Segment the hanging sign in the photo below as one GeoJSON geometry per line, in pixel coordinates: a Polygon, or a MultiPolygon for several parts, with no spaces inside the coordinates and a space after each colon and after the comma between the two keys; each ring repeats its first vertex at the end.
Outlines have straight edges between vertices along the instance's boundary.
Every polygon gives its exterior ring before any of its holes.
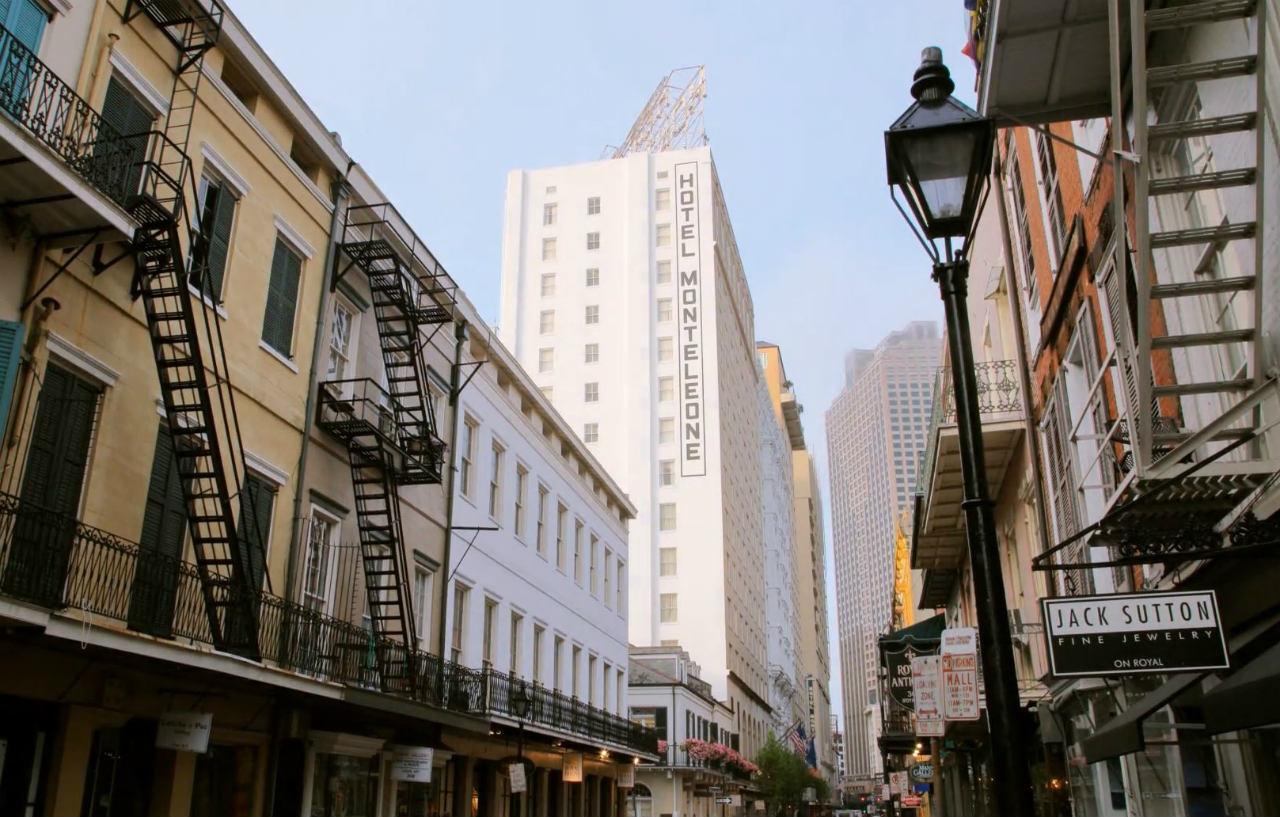
{"type": "Polygon", "coordinates": [[[914,710],[914,691],[911,662],[913,657],[917,654],[914,650],[907,648],[899,652],[885,652],[885,659],[888,678],[888,688],[889,696],[899,704],[909,710],[914,710]]]}
{"type": "Polygon", "coordinates": [[[630,789],[635,787],[635,769],[634,765],[628,764],[619,768],[616,786],[619,788],[630,789]]]}
{"type": "Polygon", "coordinates": [[[881,801],[887,801],[891,799],[891,785],[886,783],[881,785],[881,801]]]}
{"type": "Polygon", "coordinates": [[[510,790],[512,794],[522,793],[527,790],[527,786],[526,771],[523,762],[509,764],[509,774],[510,790]]]}
{"type": "Polygon", "coordinates": [[[1041,600],[1051,674],[1055,676],[1102,676],[1211,670],[1230,667],[1229,659],[1214,590],[1181,592],[1121,594],[1041,600]]]}
{"type": "Polygon", "coordinates": [[[192,752],[202,754],[207,752],[213,714],[185,711],[169,711],[160,716],[156,739],[156,748],[192,752]]]}
{"type": "Polygon", "coordinates": [[[941,645],[942,693],[943,703],[942,710],[946,721],[975,721],[980,718],[978,684],[977,655],[977,634],[975,628],[955,628],[943,631],[941,645]]]}
{"type": "Polygon", "coordinates": [[[428,783],[432,782],[432,770],[434,751],[431,747],[404,746],[393,746],[392,750],[391,771],[391,780],[398,781],[428,783]]]}
{"type": "Polygon", "coordinates": [[[562,781],[579,783],[583,781],[583,755],[580,753],[568,753],[563,756],[562,761],[562,781]]]}
{"type": "Polygon", "coordinates": [[[939,737],[945,734],[945,723],[942,711],[941,684],[941,657],[931,656],[916,656],[911,659],[911,667],[916,717],[916,726],[915,735],[923,737],[939,737]]]}
{"type": "Polygon", "coordinates": [[[890,772],[890,785],[891,793],[895,796],[900,796],[906,793],[908,789],[908,774],[906,771],[890,772]]]}
{"type": "Polygon", "coordinates": [[[922,798],[918,795],[911,794],[903,796],[901,803],[903,808],[919,808],[922,804],[922,798]]]}

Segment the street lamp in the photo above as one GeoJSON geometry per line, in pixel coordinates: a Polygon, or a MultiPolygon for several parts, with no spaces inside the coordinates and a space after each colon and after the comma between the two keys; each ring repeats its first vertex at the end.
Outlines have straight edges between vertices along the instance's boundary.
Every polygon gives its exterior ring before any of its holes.
{"type": "Polygon", "coordinates": [[[933,261],[933,278],[939,285],[945,309],[965,496],[963,504],[986,683],[986,698],[997,812],[1002,815],[1033,815],[1027,748],[1019,721],[1019,699],[998,545],[987,481],[966,299],[968,240],[986,188],[995,137],[995,124],[950,95],[955,88],[938,47],[925,48],[911,88],[915,102],[885,133],[888,178],[894,202],[933,261]],[[910,215],[898,199],[899,192],[906,201],[910,215]],[[957,252],[952,240],[965,239],[957,252]],[[942,239],[943,253],[935,244],[942,239]]]}
{"type": "MultiPolygon", "coordinates": [[[[518,735],[517,758],[523,770],[524,764],[523,750],[524,730],[524,722],[528,718],[533,702],[533,696],[529,693],[526,680],[521,679],[513,688],[510,694],[511,713],[516,717],[518,724],[518,735]]],[[[522,799],[513,795],[511,801],[512,817],[520,817],[521,811],[520,805],[522,799]]],[[[526,780],[526,789],[525,794],[527,794],[530,781],[526,780]]]]}

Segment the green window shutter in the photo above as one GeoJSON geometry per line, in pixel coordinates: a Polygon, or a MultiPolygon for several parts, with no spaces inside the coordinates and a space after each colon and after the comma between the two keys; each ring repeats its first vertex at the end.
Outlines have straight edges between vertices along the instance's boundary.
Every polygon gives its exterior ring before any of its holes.
{"type": "Polygon", "coordinates": [[[99,144],[94,151],[97,162],[96,174],[102,176],[98,183],[119,201],[127,201],[128,197],[137,193],[141,182],[143,164],[146,160],[148,136],[144,135],[154,128],[154,115],[117,78],[111,77],[102,106],[102,126],[98,135],[99,144]]]}
{"type": "Polygon", "coordinates": [[[20,357],[24,327],[21,322],[0,321],[0,437],[2,437],[7,421],[7,417],[20,364],[20,357]]]}
{"type": "Polygon", "coordinates": [[[294,322],[302,259],[278,237],[273,257],[265,310],[262,339],[274,349],[287,357],[291,356],[294,322]]]}
{"type": "Polygon", "coordinates": [[[238,535],[248,559],[252,586],[260,590],[265,569],[265,555],[269,544],[272,513],[276,492],[274,488],[259,477],[249,474],[244,481],[241,494],[242,498],[238,528],[238,535]]]}
{"type": "Polygon", "coordinates": [[[166,426],[161,424],[158,431],[140,539],[140,546],[130,601],[129,624],[131,628],[161,637],[171,637],[173,612],[186,527],[186,507],[175,459],[171,434],[166,426]]]}
{"type": "Polygon", "coordinates": [[[236,203],[236,199],[224,185],[218,185],[210,228],[207,261],[210,279],[210,288],[216,302],[223,302],[223,284],[236,203]]]}
{"type": "Polygon", "coordinates": [[[38,53],[44,29],[49,19],[48,14],[32,0],[0,0],[0,5],[8,8],[0,8],[0,21],[16,36],[17,40],[27,47],[33,54],[38,53]]]}

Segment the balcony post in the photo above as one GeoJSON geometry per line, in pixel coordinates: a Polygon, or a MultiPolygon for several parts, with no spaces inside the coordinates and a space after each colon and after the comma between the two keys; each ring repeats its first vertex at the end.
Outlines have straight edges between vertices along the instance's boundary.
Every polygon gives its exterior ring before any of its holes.
{"type": "Polygon", "coordinates": [[[1031,755],[1019,720],[1020,698],[1015,670],[999,548],[985,470],[985,459],[969,322],[966,308],[968,261],[962,256],[934,265],[933,278],[938,282],[945,310],[965,498],[962,504],[965,514],[967,540],[976,601],[981,658],[984,666],[990,753],[993,761],[992,775],[998,814],[1034,814],[1028,762],[1031,755]]]}

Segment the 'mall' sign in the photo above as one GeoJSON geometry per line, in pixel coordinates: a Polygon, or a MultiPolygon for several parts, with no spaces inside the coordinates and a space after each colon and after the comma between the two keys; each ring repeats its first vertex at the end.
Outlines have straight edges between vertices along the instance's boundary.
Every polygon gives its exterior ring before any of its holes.
{"type": "Polygon", "coordinates": [[[1123,594],[1041,600],[1052,675],[1057,676],[1103,676],[1218,669],[1230,666],[1214,591],[1123,594]]]}

